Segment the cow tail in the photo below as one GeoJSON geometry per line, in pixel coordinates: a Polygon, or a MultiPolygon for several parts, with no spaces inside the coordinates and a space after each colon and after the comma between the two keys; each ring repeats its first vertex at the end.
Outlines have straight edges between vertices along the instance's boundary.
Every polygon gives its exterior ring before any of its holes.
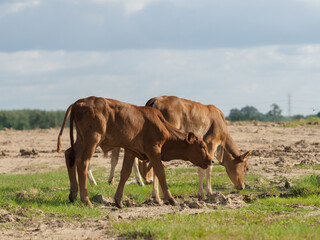
{"type": "Polygon", "coordinates": [[[61,139],[65,125],[66,125],[66,122],[71,110],[73,105],[70,105],[65,114],[65,116],[61,127],[60,132],[58,136],[57,147],[57,152],[60,153],[61,151],[61,139]]]}
{"type": "Polygon", "coordinates": [[[74,113],[73,108],[70,115],[70,143],[71,145],[69,158],[70,160],[69,165],[70,163],[70,167],[72,167],[74,165],[75,161],[74,144],[73,127],[74,117],[74,113]]]}

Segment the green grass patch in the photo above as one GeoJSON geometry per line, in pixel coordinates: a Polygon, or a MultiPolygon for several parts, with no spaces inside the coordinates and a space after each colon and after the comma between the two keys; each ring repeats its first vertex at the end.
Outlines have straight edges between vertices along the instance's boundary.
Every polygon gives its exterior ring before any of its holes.
{"type": "Polygon", "coordinates": [[[294,165],[293,168],[300,169],[307,169],[320,170],[320,164],[313,165],[299,164],[298,165],[294,165]]]}
{"type": "MultiPolygon", "coordinates": [[[[219,205],[218,210],[213,210],[208,213],[194,214],[167,214],[151,218],[141,218],[130,220],[110,221],[110,232],[130,238],[145,239],[316,239],[320,234],[320,199],[319,195],[320,183],[320,176],[315,174],[298,179],[292,180],[293,186],[285,190],[282,183],[272,183],[262,176],[250,171],[246,176],[246,183],[251,187],[239,192],[243,197],[252,196],[249,204],[239,209],[229,209],[219,205]],[[285,198],[279,196],[291,196],[285,198]]],[[[61,169],[53,172],[19,175],[10,175],[4,174],[0,175],[0,207],[12,213],[22,212],[25,219],[29,219],[33,217],[42,218],[47,221],[53,213],[55,217],[71,221],[78,221],[95,220],[107,217],[108,211],[104,208],[100,208],[96,202],[94,208],[85,207],[79,199],[74,203],[68,203],[69,183],[66,169],[61,169]]],[[[169,168],[165,170],[170,190],[174,196],[189,199],[197,196],[198,188],[197,168],[169,168]]],[[[116,180],[115,186],[110,186],[107,182],[108,171],[103,168],[94,167],[94,174],[98,184],[97,186],[88,185],[89,198],[92,200],[98,194],[113,198],[119,179],[119,173],[115,176],[116,180]]],[[[212,175],[212,186],[214,192],[220,191],[224,194],[236,192],[223,167],[214,166],[215,171],[212,175]]],[[[136,184],[126,184],[124,196],[132,198],[137,205],[151,198],[152,185],[141,187],[136,184]]],[[[6,224],[0,224],[0,227],[16,227],[6,224]]],[[[128,181],[134,180],[133,173],[128,181]]]]}
{"type": "Polygon", "coordinates": [[[114,233],[120,234],[130,238],[169,239],[300,239],[313,238],[320,235],[320,228],[319,226],[320,220],[319,216],[295,215],[277,214],[271,211],[239,209],[235,210],[221,210],[209,213],[203,213],[194,215],[172,214],[165,215],[158,219],[140,219],[113,224],[114,233]]]}
{"type": "Polygon", "coordinates": [[[320,123],[320,118],[318,117],[308,117],[306,118],[302,118],[297,120],[284,122],[281,122],[282,126],[287,127],[297,127],[301,126],[312,127],[318,127],[320,123]]]}

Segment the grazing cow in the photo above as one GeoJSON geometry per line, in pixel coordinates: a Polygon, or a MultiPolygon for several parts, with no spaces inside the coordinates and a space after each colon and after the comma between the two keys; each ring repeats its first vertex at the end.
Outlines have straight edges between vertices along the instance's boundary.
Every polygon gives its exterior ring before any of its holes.
{"type": "MultiPolygon", "coordinates": [[[[240,190],[245,188],[244,177],[248,167],[248,158],[251,154],[252,150],[242,154],[239,150],[228,130],[224,116],[220,109],[212,105],[204,105],[200,103],[172,96],[164,96],[160,97],[151,98],[145,105],[158,109],[163,115],[166,120],[180,130],[186,132],[191,131],[201,136],[207,145],[209,154],[212,159],[215,155],[220,164],[224,166],[229,177],[236,189],[240,190]]],[[[204,199],[203,180],[205,170],[198,168],[199,184],[198,197],[204,199]]],[[[206,169],[206,187],[207,195],[212,195],[211,178],[212,166],[206,169]]],[[[157,183],[155,179],[154,186],[154,191],[157,191],[157,183]]]]}
{"type": "Polygon", "coordinates": [[[161,160],[166,161],[174,159],[182,159],[187,160],[204,169],[211,165],[211,159],[207,151],[207,147],[202,138],[196,135],[191,132],[185,133],[179,130],[165,120],[161,113],[157,109],[149,107],[141,107],[111,99],[96,97],[89,97],[77,101],[68,108],[58,137],[57,151],[61,152],[61,136],[69,114],[70,114],[70,138],[71,146],[65,153],[65,157],[70,183],[70,189],[69,200],[72,202],[76,199],[78,190],[78,184],[76,176],[76,171],[78,174],[80,192],[80,200],[86,204],[91,205],[88,195],[87,188],[87,175],[88,165],[97,147],[100,146],[105,153],[116,147],[123,147],[125,152],[120,180],[115,196],[115,202],[117,207],[122,207],[121,200],[125,183],[129,177],[135,157],[144,160],[149,159],[157,177],[158,177],[165,200],[172,205],[176,205],[176,201],[172,196],[168,188],[165,177],[165,172],[161,160]],[[76,141],[74,144],[73,127],[74,122],[75,123],[77,135],[76,141]]]}

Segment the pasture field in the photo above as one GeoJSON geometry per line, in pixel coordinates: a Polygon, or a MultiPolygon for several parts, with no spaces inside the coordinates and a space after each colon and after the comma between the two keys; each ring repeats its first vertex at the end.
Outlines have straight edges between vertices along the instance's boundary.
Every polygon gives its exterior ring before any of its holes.
{"type": "MultiPolygon", "coordinates": [[[[139,187],[135,182],[133,174],[125,188],[123,201],[126,207],[122,209],[115,208],[113,202],[122,162],[120,161],[116,171],[116,185],[110,186],[107,182],[110,166],[110,158],[104,158],[98,149],[92,161],[92,171],[99,185],[95,186],[88,185],[89,196],[94,205],[93,209],[83,206],[79,200],[72,204],[68,202],[69,183],[63,155],[55,152],[57,138],[59,129],[18,131],[12,130],[0,130],[0,239],[7,239],[129,239],[320,239],[320,129],[318,125],[305,123],[288,127],[280,123],[269,123],[249,122],[229,125],[229,129],[241,151],[255,150],[250,160],[250,169],[246,177],[247,189],[240,191],[236,191],[222,166],[215,164],[213,169],[212,180],[214,195],[201,202],[197,200],[198,181],[196,166],[179,160],[167,163],[166,173],[169,187],[179,204],[178,206],[158,205],[154,204],[151,198],[152,186],[139,187]]],[[[70,146],[67,130],[63,136],[62,149],[66,149],[70,146]]]]}

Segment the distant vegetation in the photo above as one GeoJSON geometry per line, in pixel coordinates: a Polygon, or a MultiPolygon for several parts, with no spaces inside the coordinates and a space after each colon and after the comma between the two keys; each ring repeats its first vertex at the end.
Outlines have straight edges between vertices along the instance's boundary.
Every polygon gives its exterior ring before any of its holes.
{"type": "MultiPolygon", "coordinates": [[[[0,111],[0,131],[4,128],[11,128],[19,130],[41,128],[39,129],[44,129],[60,127],[62,123],[65,113],[65,111],[53,111],[31,110],[26,109],[24,110],[20,110],[0,111]]],[[[280,122],[297,120],[302,121],[301,119],[308,119],[305,121],[320,121],[320,112],[316,115],[306,117],[302,115],[296,115],[288,117],[281,115],[282,111],[277,104],[271,104],[271,110],[265,114],[259,112],[255,107],[251,106],[246,106],[241,109],[231,109],[229,116],[226,118],[231,121],[249,121],[253,120],[262,121],[267,121],[271,122],[275,121],[280,122]]]]}
{"type": "Polygon", "coordinates": [[[65,113],[65,111],[52,111],[30,110],[12,110],[8,111],[0,111],[0,130],[4,128],[11,128],[19,130],[29,129],[33,129],[37,128],[44,129],[53,128],[61,126],[65,113]]]}
{"type": "Polygon", "coordinates": [[[227,119],[231,121],[248,121],[252,120],[273,122],[276,121],[292,121],[300,119],[315,117],[320,117],[320,111],[317,115],[313,115],[305,117],[303,115],[285,116],[281,115],[282,111],[277,104],[272,104],[271,106],[271,110],[265,114],[259,112],[256,108],[252,106],[248,106],[244,107],[240,110],[236,109],[231,109],[230,113],[227,119]]]}

